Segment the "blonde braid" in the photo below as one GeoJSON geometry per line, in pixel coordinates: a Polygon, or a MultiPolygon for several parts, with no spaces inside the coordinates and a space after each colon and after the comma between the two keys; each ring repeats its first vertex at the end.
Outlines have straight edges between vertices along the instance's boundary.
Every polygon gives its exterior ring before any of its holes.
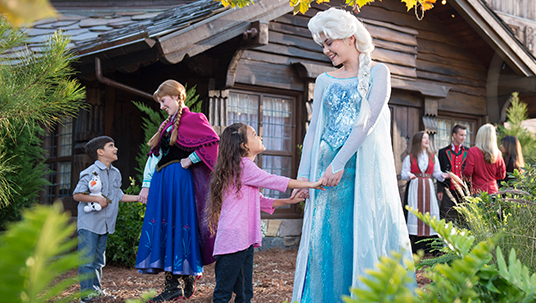
{"type": "Polygon", "coordinates": [[[163,128],[168,122],[171,117],[169,115],[168,117],[161,125],[158,130],[148,142],[147,144],[152,148],[156,146],[159,143],[160,137],[161,132],[163,128]]]}
{"type": "Polygon", "coordinates": [[[178,132],[178,128],[182,114],[183,110],[183,104],[182,99],[179,104],[179,108],[174,125],[170,140],[170,145],[174,145],[177,140],[178,132]]]}

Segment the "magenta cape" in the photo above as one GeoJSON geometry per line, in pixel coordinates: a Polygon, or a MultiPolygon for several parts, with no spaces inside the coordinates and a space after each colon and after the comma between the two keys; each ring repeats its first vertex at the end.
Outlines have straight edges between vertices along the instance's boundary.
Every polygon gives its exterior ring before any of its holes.
{"type": "MultiPolygon", "coordinates": [[[[209,192],[210,176],[217,159],[219,137],[209,123],[206,117],[201,113],[191,113],[188,107],[184,107],[179,124],[177,140],[179,147],[196,153],[203,161],[191,166],[194,181],[196,205],[201,254],[203,265],[212,264],[215,260],[212,255],[214,247],[215,234],[211,234],[208,227],[208,221],[205,214],[205,208],[209,192]]],[[[170,119],[162,129],[160,136],[160,141],[163,132],[175,122],[170,119]]],[[[151,154],[154,153],[158,156],[160,142],[151,150],[151,154]]]]}

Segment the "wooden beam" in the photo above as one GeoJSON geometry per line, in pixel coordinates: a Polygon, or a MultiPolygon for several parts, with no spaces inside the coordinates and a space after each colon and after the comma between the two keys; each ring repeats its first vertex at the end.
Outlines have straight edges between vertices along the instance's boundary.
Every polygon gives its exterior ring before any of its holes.
{"type": "Polygon", "coordinates": [[[414,79],[402,77],[391,76],[391,87],[393,88],[418,92],[425,96],[432,97],[442,98],[446,98],[451,88],[450,86],[445,86],[434,83],[428,83],[424,86],[421,81],[418,82],[414,79]]]}
{"type": "Polygon", "coordinates": [[[241,34],[250,28],[251,21],[269,21],[287,13],[293,10],[286,1],[272,0],[258,0],[254,5],[250,5],[244,8],[228,10],[198,23],[168,35],[159,38],[159,46],[165,60],[173,64],[180,62],[187,53],[191,57],[196,55],[241,34]]]}
{"type": "Polygon", "coordinates": [[[475,30],[481,34],[485,40],[493,46],[495,50],[503,54],[507,62],[519,73],[525,76],[532,76],[536,75],[536,61],[521,44],[506,28],[506,25],[501,22],[480,0],[454,0],[449,2],[475,30]]]}

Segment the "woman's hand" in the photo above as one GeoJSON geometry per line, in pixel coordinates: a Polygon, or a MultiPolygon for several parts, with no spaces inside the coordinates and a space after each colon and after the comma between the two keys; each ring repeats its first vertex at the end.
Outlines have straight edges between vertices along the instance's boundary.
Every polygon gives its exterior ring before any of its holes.
{"type": "Polygon", "coordinates": [[[449,174],[447,173],[442,173],[441,175],[444,179],[448,179],[451,178],[449,174]]]}
{"type": "MultiPolygon", "coordinates": [[[[290,200],[296,197],[307,199],[309,199],[309,190],[304,188],[305,189],[294,189],[292,192],[290,200]]],[[[309,181],[309,179],[304,177],[298,177],[297,180],[302,181],[309,181]]]]}
{"type": "Polygon", "coordinates": [[[193,164],[191,160],[189,159],[191,158],[183,158],[183,160],[182,158],[180,162],[182,167],[182,168],[186,169],[192,165],[193,164]]]}
{"type": "Polygon", "coordinates": [[[147,200],[149,191],[149,188],[143,187],[145,188],[142,188],[138,196],[138,201],[144,204],[147,204],[147,200]]]}
{"type": "Polygon", "coordinates": [[[339,183],[342,177],[344,170],[345,169],[343,169],[338,172],[334,174],[333,175],[332,169],[332,165],[330,164],[326,170],[321,178],[322,181],[322,185],[327,186],[337,186],[339,183]]]}
{"type": "Polygon", "coordinates": [[[410,173],[409,176],[410,180],[413,180],[417,178],[415,175],[410,173]]]}

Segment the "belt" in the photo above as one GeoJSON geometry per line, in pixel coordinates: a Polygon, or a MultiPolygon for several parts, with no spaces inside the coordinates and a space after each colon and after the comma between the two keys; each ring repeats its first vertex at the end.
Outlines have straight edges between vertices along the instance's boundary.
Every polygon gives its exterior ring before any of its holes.
{"type": "Polygon", "coordinates": [[[431,174],[421,173],[416,173],[414,174],[416,177],[423,178],[431,178],[432,176],[431,174]]]}

